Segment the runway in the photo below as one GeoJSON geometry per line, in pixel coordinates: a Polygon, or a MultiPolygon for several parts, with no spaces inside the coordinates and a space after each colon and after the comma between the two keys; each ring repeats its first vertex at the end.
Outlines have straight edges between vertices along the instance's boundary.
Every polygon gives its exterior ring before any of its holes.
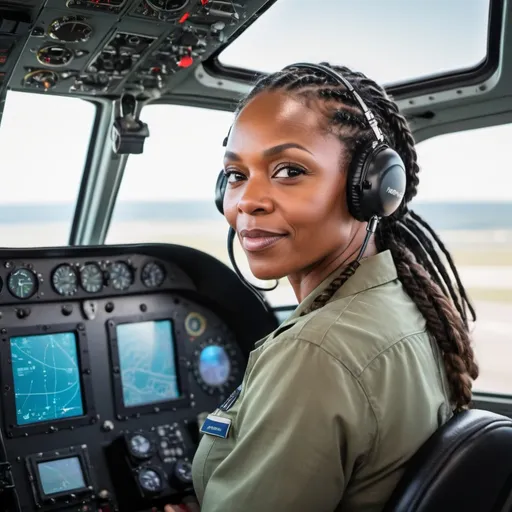
{"type": "Polygon", "coordinates": [[[475,381],[474,390],[512,395],[512,303],[475,302],[475,307],[477,314],[477,320],[473,333],[475,353],[480,367],[480,377],[475,381]]]}

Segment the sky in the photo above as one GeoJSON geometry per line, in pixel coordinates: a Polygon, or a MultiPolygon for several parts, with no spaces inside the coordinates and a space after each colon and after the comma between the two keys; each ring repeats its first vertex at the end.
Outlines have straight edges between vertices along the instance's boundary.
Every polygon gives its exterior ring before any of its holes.
{"type": "MultiPolygon", "coordinates": [[[[228,64],[268,71],[272,71],[296,60],[328,61],[356,68],[384,84],[476,65],[486,54],[488,0],[333,0],[321,4],[316,0],[278,0],[276,4],[221,55],[221,60],[228,64]]],[[[76,199],[94,116],[94,106],[75,98],[9,92],[0,129],[0,153],[2,157],[2,199],[3,203],[68,202],[76,199]]],[[[118,200],[212,200],[215,181],[222,164],[222,141],[232,121],[232,114],[188,107],[156,105],[144,108],[141,118],[149,125],[150,135],[143,155],[130,155],[118,200]]],[[[502,169],[509,155],[505,153],[512,138],[512,125],[496,127],[442,136],[418,144],[419,163],[422,169],[418,199],[431,201],[512,200],[512,188],[493,186],[502,181],[502,169]],[[483,169],[487,180],[476,180],[483,169]]]]}

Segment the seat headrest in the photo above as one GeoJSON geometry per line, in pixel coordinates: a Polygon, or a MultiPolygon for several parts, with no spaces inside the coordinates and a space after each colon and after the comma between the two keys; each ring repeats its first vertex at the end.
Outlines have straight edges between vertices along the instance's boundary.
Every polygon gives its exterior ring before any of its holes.
{"type": "Polygon", "coordinates": [[[387,504],[383,512],[437,512],[446,510],[468,512],[494,512],[512,510],[510,503],[512,496],[512,422],[510,418],[486,411],[473,409],[457,414],[435,432],[409,461],[405,473],[387,504]]]}

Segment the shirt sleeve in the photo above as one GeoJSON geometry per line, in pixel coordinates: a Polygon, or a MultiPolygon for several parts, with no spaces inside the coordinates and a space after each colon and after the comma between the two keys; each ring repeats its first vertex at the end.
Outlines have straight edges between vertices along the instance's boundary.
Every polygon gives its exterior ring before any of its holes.
{"type": "Polygon", "coordinates": [[[319,346],[303,340],[293,339],[282,339],[269,344],[259,357],[247,376],[239,411],[231,433],[237,437],[233,450],[217,467],[207,483],[201,512],[265,512],[269,511],[290,512],[306,511],[333,512],[340,502],[351,474],[372,447],[376,429],[374,414],[360,384],[343,365],[319,346]]]}

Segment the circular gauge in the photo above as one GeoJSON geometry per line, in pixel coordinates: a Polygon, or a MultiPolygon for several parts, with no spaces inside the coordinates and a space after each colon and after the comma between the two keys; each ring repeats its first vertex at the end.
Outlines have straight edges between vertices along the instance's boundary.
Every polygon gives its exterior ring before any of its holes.
{"type": "Polygon", "coordinates": [[[115,262],[110,266],[109,271],[109,278],[111,282],[112,286],[115,290],[126,290],[133,282],[133,274],[131,269],[126,263],[122,262],[115,262]]]}
{"type": "Polygon", "coordinates": [[[91,36],[92,32],[91,26],[84,22],[84,18],[77,16],[67,16],[54,20],[50,25],[48,31],[48,35],[52,38],[59,41],[72,43],[79,42],[87,42],[91,36]]]}
{"type": "Polygon", "coordinates": [[[163,485],[162,478],[154,469],[146,467],[141,469],[138,473],[138,480],[140,485],[144,491],[153,493],[157,493],[162,489],[163,485]]]}
{"type": "Polygon", "coordinates": [[[60,67],[65,66],[70,63],[74,59],[74,55],[73,51],[65,47],[56,45],[51,45],[40,48],[36,55],[37,59],[41,64],[52,67],[60,67]]]}
{"type": "Polygon", "coordinates": [[[209,345],[202,350],[199,357],[199,373],[204,383],[210,386],[219,386],[224,384],[228,379],[230,375],[231,365],[229,358],[224,347],[217,345],[209,345]]]}
{"type": "Polygon", "coordinates": [[[35,70],[25,75],[23,79],[23,85],[33,87],[40,89],[48,90],[54,88],[58,81],[58,76],[55,72],[51,71],[43,70],[35,70]]]}
{"type": "Polygon", "coordinates": [[[144,285],[149,288],[155,288],[161,285],[165,278],[165,272],[162,266],[155,262],[150,262],[143,267],[141,275],[141,279],[144,285]]]}
{"type": "Polygon", "coordinates": [[[150,441],[144,436],[140,434],[137,434],[129,439],[128,444],[130,452],[137,458],[147,458],[151,456],[152,452],[152,446],[150,441]]]}
{"type": "Polygon", "coordinates": [[[54,271],[52,275],[52,282],[53,286],[57,293],[64,296],[72,296],[76,294],[78,290],[78,281],[77,276],[73,268],[70,265],[64,264],[57,267],[54,271]]]}
{"type": "Polygon", "coordinates": [[[195,358],[193,366],[193,373],[197,381],[203,390],[210,395],[217,393],[224,394],[236,381],[239,377],[239,366],[237,360],[237,351],[231,344],[220,341],[216,342],[210,339],[208,342],[201,343],[196,351],[194,352],[195,358]]]}
{"type": "Polygon", "coordinates": [[[13,271],[8,278],[8,288],[12,295],[21,299],[27,299],[34,295],[37,289],[37,276],[31,271],[25,268],[21,268],[13,271]]]}
{"type": "Polygon", "coordinates": [[[78,7],[81,8],[89,8],[94,9],[99,11],[103,11],[118,12],[122,7],[125,4],[126,0],[68,0],[67,4],[66,4],[68,8],[78,7]]]}
{"type": "Polygon", "coordinates": [[[88,263],[82,268],[80,272],[80,276],[81,284],[84,290],[90,293],[95,293],[100,291],[103,287],[103,272],[97,264],[93,263],[88,263]]]}
{"type": "Polygon", "coordinates": [[[188,4],[189,0],[146,0],[147,4],[156,11],[171,12],[178,11],[182,9],[188,4]]]}
{"type": "Polygon", "coordinates": [[[192,483],[192,466],[190,462],[183,460],[178,460],[175,465],[173,471],[173,476],[179,483],[184,484],[188,484],[192,483]]]}
{"type": "Polygon", "coordinates": [[[185,328],[188,334],[193,337],[197,337],[201,336],[204,332],[206,328],[207,323],[205,318],[200,314],[196,312],[190,312],[185,319],[185,328]]]}

